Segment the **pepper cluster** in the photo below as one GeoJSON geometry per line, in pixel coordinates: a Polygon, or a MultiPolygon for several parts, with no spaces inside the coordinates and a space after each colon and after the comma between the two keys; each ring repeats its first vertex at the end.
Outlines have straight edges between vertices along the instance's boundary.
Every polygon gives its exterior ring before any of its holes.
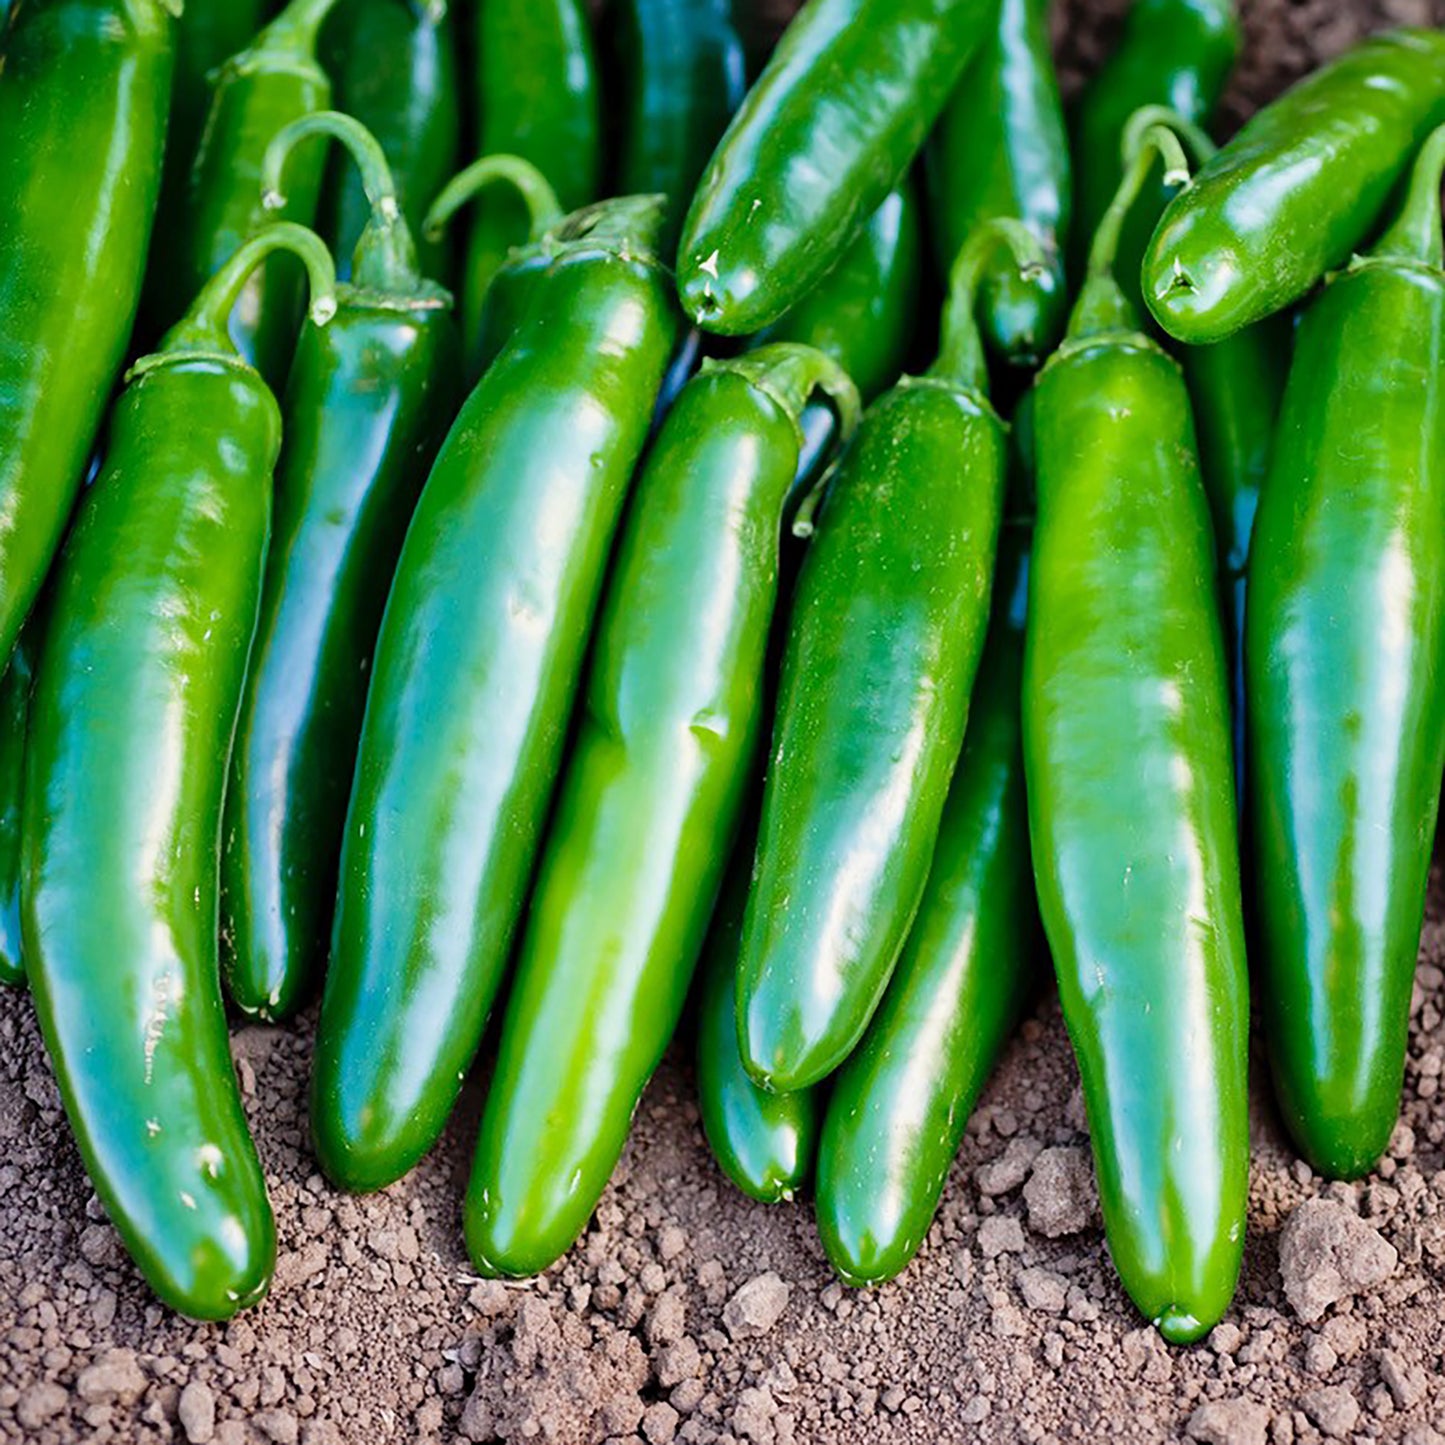
{"type": "Polygon", "coordinates": [[[1445,756],[1445,388],[1445,32],[1380,33],[1282,95],[1218,150],[1206,130],[1241,41],[1228,0],[1135,0],[1114,55],[1066,119],[1050,57],[1047,0],[809,0],[752,77],[730,0],[612,0],[600,46],[583,0],[55,0],[8,0],[0,40],[0,822],[0,981],[29,986],[77,1142],[109,1216],[159,1298],[191,1317],[224,1319],[264,1295],[275,1263],[274,1223],[227,1047],[226,1011],[284,1021],[320,995],[311,1103],[314,1151],[339,1188],[372,1191],[401,1178],[436,1141],[480,1052],[491,1065],[462,1223],[478,1271],[517,1277],[548,1269],[582,1233],[624,1148],[633,1111],[692,1002],[701,1116],[723,1170],[761,1201],[812,1190],[823,1246],[841,1278],[861,1286],[898,1275],[925,1239],[974,1102],[1051,962],[1083,1084],[1110,1252],[1129,1296],[1173,1343],[1206,1334],[1233,1299],[1247,1224],[1250,970],[1281,1114],[1314,1169],[1356,1178],[1383,1153],[1399,1109],[1411,985],[1445,756]]]}

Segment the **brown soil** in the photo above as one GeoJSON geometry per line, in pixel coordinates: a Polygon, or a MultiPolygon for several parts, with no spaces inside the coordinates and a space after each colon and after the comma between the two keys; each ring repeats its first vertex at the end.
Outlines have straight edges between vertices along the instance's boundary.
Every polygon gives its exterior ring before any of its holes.
{"type": "MultiPolygon", "coordinates": [[[[1445,1055],[1445,890],[1436,878],[1422,948],[1403,1121],[1376,1176],[1356,1186],[1326,1185],[1295,1160],[1281,1135],[1257,1066],[1251,1229],[1240,1296],[1227,1321],[1199,1348],[1169,1351],[1130,1309],[1109,1268],[1093,1205],[1076,1075],[1055,1002],[1045,1003],[1010,1050],[974,1119],[934,1230],[903,1280],[874,1294],[852,1294],[831,1280],[804,1204],[769,1209],[746,1202],[722,1180],[704,1145],[686,1062],[669,1061],[646,1097],[627,1156],[584,1241],[543,1280],[508,1286],[474,1279],[461,1246],[459,1208],[481,1087],[474,1084],[442,1145],[410,1178],[375,1198],[348,1200],[322,1182],[308,1153],[304,1105],[311,1029],[245,1028],[235,1036],[236,1061],[276,1204],[282,1255],[271,1298],[227,1327],[190,1325],[155,1305],[122,1252],[79,1166],[26,997],[0,996],[0,1439],[33,1442],[215,1442],[219,1445],[367,1445],[440,1440],[812,1445],[854,1442],[1196,1440],[1245,1445],[1359,1439],[1445,1445],[1441,1318],[1445,1311],[1445,1114],[1436,1103],[1445,1055]]],[[[1231,102],[1234,115],[1373,27],[1445,20],[1443,0],[1259,0],[1244,6],[1251,44],[1231,102]]],[[[1071,81],[1098,59],[1121,5],[1073,2],[1059,18],[1061,57],[1071,81]]]]}

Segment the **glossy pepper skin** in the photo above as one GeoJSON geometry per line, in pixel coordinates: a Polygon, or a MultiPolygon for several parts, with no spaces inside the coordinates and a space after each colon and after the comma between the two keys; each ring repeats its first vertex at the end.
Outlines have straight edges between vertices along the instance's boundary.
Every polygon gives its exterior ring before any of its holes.
{"type": "Polygon", "coordinates": [[[1262,940],[1262,1000],[1277,1097],[1294,1139],[1313,1168],[1330,1177],[1354,1178],[1368,1171],[1383,1151],[1398,1117],[1411,994],[1445,752],[1445,587],[1439,544],[1445,523],[1445,275],[1439,199],[1445,130],[1439,130],[1422,150],[1403,212],[1375,247],[1329,283],[1302,323],[1281,417],[1276,455],[1260,507],[1249,577],[1251,601],[1248,636],[1249,726],[1262,940]]]}
{"type": "Polygon", "coordinates": [[[8,657],[60,543],[124,355],[139,294],[158,192],[173,62],[173,18],[161,0],[28,0],[7,33],[0,84],[0,431],[0,657],[8,657]]]}
{"type": "Polygon", "coordinates": [[[276,507],[257,630],[241,705],[226,804],[222,873],[223,966],[230,999],[245,1014],[276,1020],[294,1012],[323,971],[329,940],[339,856],[365,702],[364,688],[390,582],[416,500],[440,442],[454,417],[460,367],[459,342],[446,294],[418,274],[415,249],[384,159],[369,134],[347,117],[326,111],[293,123],[274,140],[263,167],[268,185],[277,182],[292,148],[322,134],[342,141],[366,171],[374,215],[357,248],[352,285],[341,287],[336,315],[325,325],[304,327],[284,402],[284,445],[276,476],[276,507]]]}
{"type": "Polygon", "coordinates": [[[1023,366],[1037,364],[1062,332],[1067,307],[1062,253],[1069,231],[1071,188],[1069,145],[1050,43],[1047,0],[1001,0],[994,27],[970,63],[942,115],[926,153],[935,249],[939,261],[946,270],[977,226],[992,217],[1014,217],[1030,227],[1046,253],[1049,265],[1026,281],[1001,253],[983,288],[981,320],[990,349],[1006,361],[1023,366]]]}
{"type": "Polygon", "coordinates": [[[731,860],[709,930],[699,970],[695,1056],[698,1099],[705,1134],[715,1158],[729,1179],[748,1196],[763,1203],[791,1201],[803,1187],[813,1166],[822,1102],[816,1089],[786,1094],[770,1093],[755,1083],[741,1063],[736,1022],[736,972],[756,842],[756,826],[745,829],[731,860]]]}
{"type": "Polygon", "coordinates": [[[648,253],[662,210],[659,198],[628,198],[580,213],[562,228],[543,297],[465,404],[432,468],[403,546],[379,635],[343,847],[337,913],[318,1036],[312,1100],[313,1138],[327,1175],[353,1191],[379,1188],[406,1173],[441,1133],[480,1038],[524,904],[557,774],[612,537],[643,442],[676,329],[666,275],[648,253]]]}
{"type": "Polygon", "coordinates": [[[662,193],[670,200],[662,254],[672,256],[687,206],[711,154],[746,92],[746,55],[733,23],[731,0],[621,0],[615,8],[614,43],[625,83],[616,189],[621,193],[662,193]]]}
{"type": "Polygon", "coordinates": [[[24,762],[39,619],[24,629],[0,681],[0,984],[23,988],[25,980],[20,920],[21,832],[24,762]]]}
{"type": "Polygon", "coordinates": [[[912,1259],[928,1231],[975,1102],[1032,992],[1037,921],[1029,848],[1021,739],[1020,692],[1028,579],[1026,527],[1010,521],[1001,542],[995,612],[972,703],[964,746],[942,818],[928,885],[905,950],[881,1006],[859,1048],[842,1067],[829,1098],[819,1146],[816,1217],[828,1259],[845,1283],[878,1284],[899,1274],[912,1259]]]}
{"type": "Polygon", "coordinates": [[[110,1220],[161,1302],[194,1319],[225,1319],[264,1295],[275,1260],[275,1233],[263,1176],[247,1126],[230,1054],[217,962],[217,882],[225,766],[255,621],[270,510],[271,474],[280,440],[280,412],[264,381],[228,347],[224,321],[250,267],[281,246],[306,258],[319,315],[331,304],[331,262],[318,238],[289,225],[254,239],[209,284],[186,319],[136,369],[114,412],[105,467],[84,498],[57,568],[33,700],[23,822],[23,940],[43,1036],[83,1159],[110,1220]]]}
{"type": "Polygon", "coordinates": [[[1193,345],[1214,342],[1297,301],[1329,270],[1343,264],[1374,227],[1384,205],[1425,135],[1445,117],[1445,32],[1420,29],[1378,34],[1303,80],[1256,115],[1169,205],[1144,255],[1143,295],[1156,320],[1170,336],[1193,345]]]}
{"type": "Polygon", "coordinates": [[[527,218],[526,231],[497,270],[489,275],[477,313],[464,333],[467,378],[475,386],[527,314],[538,278],[550,268],[555,252],[554,232],[563,218],[560,204],[549,182],[532,163],[517,155],[489,154],[474,162],[450,179],[433,201],[425,220],[424,235],[436,244],[457,212],[502,187],[514,191],[515,199],[503,203],[503,209],[521,208],[527,218]]]}
{"type": "MultiPolygon", "coordinates": [[[[572,210],[592,201],[599,195],[602,162],[601,121],[596,56],[584,0],[476,0],[475,87],[481,114],[477,151],[481,157],[502,153],[517,155],[532,163],[547,179],[565,209],[572,210]]],[[[474,355],[482,310],[491,280],[511,249],[532,239],[531,217],[518,196],[493,191],[477,212],[468,236],[461,289],[460,315],[467,354],[474,355]]]]}
{"type": "MultiPolygon", "coordinates": [[[[852,377],[865,404],[896,382],[915,331],[922,266],[922,238],[918,199],[913,185],[907,178],[884,201],[829,274],[788,313],[753,339],[753,344],[787,341],[813,346],[831,357],[852,377]]],[[[813,478],[821,461],[830,454],[836,435],[836,415],[830,405],[814,400],[801,418],[805,437],[799,476],[804,485],[813,478]]]]}
{"type": "MultiPolygon", "coordinates": [[[[316,59],[317,36],[337,0],[292,0],[248,47],[229,59],[218,74],[201,141],[169,232],[161,234],[147,304],[151,325],[159,330],[172,323],[211,274],[258,228],[278,218],[309,225],[316,217],[326,150],[318,143],[298,151],[286,176],[286,206],[269,211],[263,204],[261,169],[266,149],[278,131],[295,119],[329,107],[332,87],[316,59]]],[[[280,391],[289,372],[302,313],[302,274],[290,257],[276,256],[252,276],[230,322],[229,335],[243,358],[258,369],[274,391],[280,391]]]]}
{"type": "MultiPolygon", "coordinates": [[[[423,0],[342,0],[323,30],[321,45],[324,67],[334,83],[336,108],[360,121],[377,139],[390,167],[403,215],[419,237],[427,208],[460,161],[461,113],[453,9],[423,0]]],[[[343,279],[350,279],[349,261],[372,212],[360,180],[351,167],[333,165],[323,196],[319,229],[332,245],[343,279]]],[[[423,274],[446,282],[452,269],[441,246],[421,236],[419,260],[423,274]]]]}
{"type": "Polygon", "coordinates": [[[798,582],[783,664],[754,874],[738,967],[738,1030],[743,1062],[756,1083],[782,1093],[808,1088],[834,1071],[856,1046],[888,983],[922,896],[949,782],[961,749],[971,690],[983,646],[1003,497],[1007,428],[988,403],[981,342],[972,316],[977,273],[1004,236],[1020,258],[1043,259],[1033,236],[1015,222],[995,221],[983,229],[956,262],[941,354],[925,378],[907,378],[872,407],[836,471],[798,582]]]}
{"type": "Polygon", "coordinates": [[[577,734],[542,857],[483,1117],[463,1216],[469,1256],[484,1275],[532,1275],[559,1259],[584,1229],[622,1152],[638,1101],[678,1023],[736,831],[762,729],[765,661],[777,592],[782,511],[798,467],[801,410],[815,387],[834,397],[849,431],[859,408],[853,383],[821,353],[787,344],[710,366],[685,388],[664,424],[644,468],[601,616],[577,734]]]}
{"type": "Polygon", "coordinates": [[[1040,907],[1081,1078],[1110,1253],[1128,1295],[1171,1344],[1197,1340],[1219,1320],[1232,1299],[1241,1259],[1248,1185],[1247,1072],[1248,1001],[1230,741],[1229,694],[1209,512],[1197,463],[1188,395],[1176,364],[1145,336],[1109,269],[1123,213],[1145,182],[1156,145],[1183,168],[1172,132],[1149,131],[1096,238],[1090,273],[1063,346],[1040,375],[1034,408],[1038,503],[1023,687],[1023,728],[1032,853],[1040,907]]]}
{"type": "MultiPolygon", "coordinates": [[[[1236,0],[1134,0],[1127,14],[1117,48],[1083,90],[1072,115],[1074,195],[1073,252],[1082,271],[1090,245],[1123,176],[1122,142],[1129,119],[1144,105],[1164,106],[1196,127],[1209,124],[1243,43],[1236,0]]],[[[1121,240],[1116,275],[1132,301],[1138,302],[1137,275],[1148,239],[1157,221],[1157,212],[1141,205],[1137,217],[1127,222],[1121,240]]]]}
{"type": "Polygon", "coordinates": [[[725,134],[699,185],[684,225],[677,258],[677,284],[685,313],[704,330],[736,336],[755,332],[776,321],[821,281],[910,166],[964,68],[994,20],[998,0],[809,0],[789,27],[725,134]]]}

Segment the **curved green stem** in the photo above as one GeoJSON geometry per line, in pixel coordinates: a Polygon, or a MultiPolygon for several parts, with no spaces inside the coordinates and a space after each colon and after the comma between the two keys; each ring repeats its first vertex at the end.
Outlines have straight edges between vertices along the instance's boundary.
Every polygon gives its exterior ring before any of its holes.
{"type": "Polygon", "coordinates": [[[1046,274],[1048,262],[1041,242],[1027,226],[1016,219],[999,217],[980,224],[964,241],[950,269],[948,297],[944,311],[940,352],[928,375],[986,397],[989,381],[984,348],[976,317],[978,294],[988,260],[1001,245],[1010,250],[1024,279],[1029,280],[1046,274]]]}
{"type": "Polygon", "coordinates": [[[1196,167],[1204,165],[1217,151],[1218,146],[1203,128],[1166,105],[1152,104],[1139,107],[1129,118],[1121,135],[1121,163],[1126,169],[1143,144],[1145,134],[1151,127],[1160,126],[1172,131],[1186,148],[1196,167]]]}
{"type": "Polygon", "coordinates": [[[292,0],[260,34],[252,47],[255,52],[276,50],[299,53],[307,58],[314,58],[321,26],[339,0],[292,0]]]}
{"type": "Polygon", "coordinates": [[[1419,152],[1413,167],[1405,201],[1399,215],[1369,254],[1372,259],[1394,259],[1407,260],[1438,269],[1445,267],[1445,243],[1442,239],[1441,191],[1442,175],[1445,171],[1445,125],[1430,133],[1419,152]]]}
{"type": "Polygon", "coordinates": [[[186,316],[165,335],[156,354],[160,357],[192,352],[238,356],[228,334],[228,320],[251,273],[271,255],[283,251],[293,254],[306,266],[310,290],[309,318],[315,325],[325,325],[337,312],[335,267],[325,243],[313,231],[291,222],[279,222],[252,235],[214,274],[200,292],[186,316]]]}
{"type": "Polygon", "coordinates": [[[439,240],[446,226],[456,212],[468,204],[482,191],[499,182],[508,183],[517,191],[528,211],[530,239],[534,242],[562,219],[562,211],[554,190],[539,169],[521,157],[507,154],[492,154],[477,160],[451,179],[433,202],[424,223],[424,233],[429,241],[439,240]]]}
{"type": "Polygon", "coordinates": [[[665,195],[653,194],[618,197],[594,203],[566,216],[551,234],[559,244],[587,244],[625,256],[647,257],[655,255],[669,200],[665,195]]]}
{"type": "Polygon", "coordinates": [[[861,418],[862,403],[855,383],[839,363],[817,348],[802,343],[780,342],[765,345],[733,358],[705,361],[702,374],[723,371],[738,375],[771,398],[788,416],[802,445],[801,417],[814,392],[821,392],[835,411],[838,423],[837,443],[840,447],[850,440],[861,418]]]}
{"type": "Polygon", "coordinates": [[[336,111],[322,111],[302,117],[283,128],[269,144],[262,165],[263,204],[270,211],[285,206],[281,177],[287,160],[297,144],[313,136],[327,136],[342,145],[356,164],[371,211],[369,221],[359,237],[354,253],[352,275],[357,287],[390,295],[413,296],[422,286],[413,237],[400,208],[393,176],[381,147],[372,134],[355,118],[336,111]]]}
{"type": "Polygon", "coordinates": [[[1105,215],[1098,226],[1090,249],[1086,279],[1068,326],[1068,339],[1075,340],[1108,332],[1138,330],[1138,314],[1121,289],[1113,272],[1124,222],[1141,193],[1157,156],[1165,165],[1165,185],[1185,185],[1189,179],[1188,160],[1180,140],[1169,125],[1154,123],[1145,126],[1134,138],[1134,147],[1126,156],[1126,171],[1105,215]]]}

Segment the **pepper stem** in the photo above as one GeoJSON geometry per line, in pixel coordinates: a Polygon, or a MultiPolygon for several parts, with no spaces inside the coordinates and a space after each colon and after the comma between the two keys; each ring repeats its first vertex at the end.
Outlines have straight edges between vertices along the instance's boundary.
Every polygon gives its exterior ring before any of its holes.
{"type": "Polygon", "coordinates": [[[389,295],[414,296],[422,284],[414,241],[399,204],[393,176],[382,149],[370,131],[353,117],[336,111],[321,111],[297,119],[278,132],[266,150],[261,173],[263,204],[267,210],[279,210],[287,203],[281,188],[285,164],[298,143],[318,134],[335,140],[346,149],[359,171],[371,214],[354,250],[352,276],[357,287],[389,295]]]}
{"type": "Polygon", "coordinates": [[[1398,216],[1369,254],[1374,259],[1395,259],[1412,261],[1437,269],[1445,268],[1445,243],[1442,239],[1441,193],[1442,175],[1445,171],[1445,125],[1430,133],[1415,160],[1405,201],[1398,216]]]}
{"type": "Polygon", "coordinates": [[[337,4],[337,0],[292,0],[258,36],[252,47],[253,51],[283,50],[297,52],[308,58],[314,58],[320,27],[337,4]]]}
{"type": "Polygon", "coordinates": [[[646,257],[655,254],[668,206],[668,198],[661,194],[616,197],[587,206],[566,216],[551,234],[558,243],[577,243],[585,241],[602,249],[611,250],[622,256],[646,257]]]}
{"type": "Polygon", "coordinates": [[[1139,107],[1128,119],[1121,135],[1121,162],[1126,169],[1143,145],[1146,132],[1153,127],[1163,127],[1171,131],[1186,149],[1196,167],[1205,164],[1218,150],[1217,145],[1203,128],[1172,108],[1164,105],[1152,104],[1139,107]]]}
{"type": "Polygon", "coordinates": [[[1189,165],[1182,143],[1170,125],[1150,123],[1132,137],[1134,146],[1125,155],[1125,174],[1096,232],[1090,249],[1086,279],[1068,326],[1068,338],[1073,340],[1108,332],[1137,330],[1139,322],[1138,314],[1119,286],[1114,272],[1123,226],[1152,169],[1157,156],[1165,164],[1165,185],[1183,185],[1189,181],[1189,165]]]}
{"type": "Polygon", "coordinates": [[[492,154],[477,160],[451,179],[433,202],[424,222],[424,234],[429,241],[437,241],[456,212],[468,204],[482,191],[499,182],[507,182],[518,192],[529,214],[529,240],[536,241],[562,218],[561,207],[553,188],[538,168],[521,157],[507,154],[492,154]]]}
{"type": "Polygon", "coordinates": [[[163,337],[156,355],[174,355],[183,351],[239,356],[228,334],[228,321],[245,285],[254,270],[271,255],[283,251],[293,253],[307,268],[310,291],[309,319],[319,327],[330,321],[337,309],[334,263],[324,242],[313,231],[291,222],[279,222],[252,235],[207,281],[185,317],[163,337]]]}
{"type": "Polygon", "coordinates": [[[950,269],[948,298],[944,310],[940,353],[927,375],[981,395],[987,395],[988,375],[983,343],[976,316],[979,289],[984,278],[986,265],[1000,245],[1008,247],[1024,280],[1032,280],[1047,273],[1047,259],[1040,241],[1028,227],[1016,219],[999,217],[980,224],[964,241],[950,269]]]}

